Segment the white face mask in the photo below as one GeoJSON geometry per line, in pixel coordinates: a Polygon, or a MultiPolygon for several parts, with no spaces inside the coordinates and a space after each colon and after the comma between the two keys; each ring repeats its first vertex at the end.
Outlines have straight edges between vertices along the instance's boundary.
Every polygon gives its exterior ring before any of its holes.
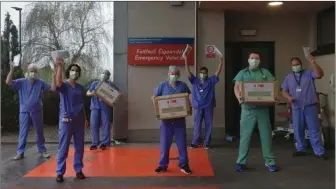
{"type": "Polygon", "coordinates": [[[37,76],[38,75],[34,72],[28,72],[27,74],[27,78],[31,80],[35,80],[37,76]]]}
{"type": "Polygon", "coordinates": [[[75,71],[70,71],[69,73],[70,79],[75,80],[79,79],[78,78],[78,73],[75,71]]]}

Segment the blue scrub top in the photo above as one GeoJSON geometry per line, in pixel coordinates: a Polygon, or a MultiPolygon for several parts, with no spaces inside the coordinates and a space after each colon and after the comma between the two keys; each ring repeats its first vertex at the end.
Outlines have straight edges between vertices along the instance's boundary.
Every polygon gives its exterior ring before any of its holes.
{"type": "MultiPolygon", "coordinates": [[[[91,99],[90,110],[103,110],[105,112],[109,112],[111,111],[111,107],[102,101],[102,100],[95,96],[92,96],[91,99]]],[[[89,91],[91,91],[95,90],[100,82],[101,81],[97,80],[93,82],[92,82],[88,88],[89,91]]],[[[109,85],[119,91],[121,91],[110,81],[108,81],[109,85]]]]}
{"type": "Polygon", "coordinates": [[[208,106],[212,106],[215,107],[216,103],[215,96],[215,86],[218,82],[219,81],[219,77],[215,75],[212,76],[207,79],[202,83],[200,79],[191,74],[191,77],[189,77],[189,80],[192,85],[192,104],[193,108],[198,109],[204,109],[208,107],[208,106]]]}
{"type": "Polygon", "coordinates": [[[51,86],[42,80],[38,79],[36,79],[33,84],[29,79],[25,78],[21,78],[19,79],[13,80],[12,83],[11,87],[14,89],[18,90],[19,94],[20,113],[29,112],[35,112],[42,111],[43,107],[41,92],[47,92],[50,90],[51,86]]]}
{"type": "Polygon", "coordinates": [[[75,117],[81,114],[84,116],[84,106],[85,92],[85,88],[81,85],[77,83],[76,84],[74,88],[71,85],[68,81],[64,81],[62,86],[60,87],[56,86],[56,91],[60,93],[60,117],[64,117],[66,112],[67,112],[67,116],[74,117],[75,117]]]}
{"type": "MultiPolygon", "coordinates": [[[[154,96],[162,96],[175,94],[186,93],[190,94],[191,93],[189,88],[186,83],[185,83],[181,81],[177,81],[176,84],[175,88],[172,88],[167,80],[164,82],[160,83],[158,87],[156,88],[154,92],[154,96]]],[[[161,120],[161,124],[168,126],[169,125],[173,125],[175,124],[181,126],[185,125],[185,118],[179,118],[175,119],[161,120]]]]}

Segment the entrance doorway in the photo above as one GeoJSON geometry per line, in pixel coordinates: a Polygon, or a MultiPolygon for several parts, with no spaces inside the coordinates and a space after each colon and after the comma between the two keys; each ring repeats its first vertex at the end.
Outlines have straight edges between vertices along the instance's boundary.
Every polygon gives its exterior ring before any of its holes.
{"type": "MultiPolygon", "coordinates": [[[[275,76],[274,68],[275,66],[275,55],[274,57],[275,43],[273,42],[225,42],[225,103],[227,108],[225,118],[225,128],[226,134],[232,136],[239,137],[240,116],[241,108],[234,94],[234,84],[232,81],[233,79],[240,70],[246,68],[248,65],[248,56],[249,52],[255,51],[260,53],[260,67],[267,69],[275,76]]],[[[274,115],[274,106],[270,106],[270,119],[273,129],[275,120],[274,115]]]]}

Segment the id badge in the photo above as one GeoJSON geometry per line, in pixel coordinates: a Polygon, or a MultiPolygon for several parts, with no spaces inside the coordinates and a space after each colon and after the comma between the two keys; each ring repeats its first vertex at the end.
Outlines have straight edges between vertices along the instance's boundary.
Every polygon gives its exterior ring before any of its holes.
{"type": "Polygon", "coordinates": [[[202,93],[203,91],[203,89],[201,89],[198,91],[202,93]]]}
{"type": "Polygon", "coordinates": [[[302,89],[298,87],[297,89],[296,87],[296,92],[301,92],[302,90],[302,89]]]}

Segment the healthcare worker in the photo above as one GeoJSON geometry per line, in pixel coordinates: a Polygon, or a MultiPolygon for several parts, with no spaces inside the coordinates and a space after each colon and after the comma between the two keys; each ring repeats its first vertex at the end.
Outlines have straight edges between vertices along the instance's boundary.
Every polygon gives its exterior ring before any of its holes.
{"type": "Polygon", "coordinates": [[[317,65],[313,56],[309,56],[309,61],[314,69],[312,70],[304,70],[302,67],[302,63],[300,59],[296,57],[291,59],[292,70],[293,72],[287,75],[282,85],[281,86],[283,95],[288,101],[292,106],[292,116],[295,140],[296,140],[296,152],[292,155],[297,156],[306,156],[305,124],[307,124],[311,145],[313,149],[315,156],[319,158],[326,159],[325,150],[322,144],[320,131],[320,127],[318,117],[318,107],[317,109],[318,101],[314,81],[316,79],[321,79],[324,75],[323,71],[319,65],[317,65]]]}
{"type": "Polygon", "coordinates": [[[105,70],[101,75],[99,80],[97,80],[91,83],[87,92],[87,96],[91,96],[91,103],[90,107],[91,113],[90,120],[90,124],[92,143],[90,150],[96,150],[98,147],[103,150],[110,146],[111,145],[111,141],[110,134],[111,125],[110,121],[111,121],[112,108],[97,97],[95,91],[97,87],[100,82],[106,82],[112,87],[119,91],[119,89],[109,80],[111,73],[107,70],[105,70]],[[102,127],[102,140],[100,144],[99,135],[99,130],[100,124],[102,127]]]}
{"type": "Polygon", "coordinates": [[[55,74],[52,74],[52,87],[44,81],[38,78],[37,72],[38,70],[36,64],[30,64],[28,67],[28,72],[25,74],[27,78],[20,78],[12,81],[13,74],[15,69],[16,68],[12,66],[5,82],[14,89],[18,90],[19,94],[19,102],[20,106],[19,113],[19,139],[18,144],[17,155],[12,159],[17,160],[23,159],[24,155],[29,128],[30,119],[34,126],[36,136],[36,140],[38,151],[44,158],[49,158],[50,156],[45,147],[45,140],[43,128],[43,111],[42,96],[42,92],[55,91],[56,86],[55,81],[55,74]]]}
{"type": "Polygon", "coordinates": [[[235,170],[238,172],[244,171],[247,161],[248,154],[251,137],[257,123],[260,136],[261,143],[263,156],[265,160],[265,167],[266,165],[271,173],[277,171],[277,167],[275,163],[275,157],[272,150],[272,128],[269,117],[269,107],[265,105],[257,105],[243,104],[244,100],[241,95],[241,88],[242,82],[249,81],[271,81],[275,80],[274,76],[266,69],[260,67],[260,55],[256,52],[251,52],[248,59],[249,66],[238,73],[233,80],[234,84],[235,82],[234,89],[235,95],[238,101],[241,105],[240,132],[240,138],[239,153],[235,170]]]}
{"type": "MultiPolygon", "coordinates": [[[[176,118],[174,119],[160,120],[160,158],[159,167],[154,171],[157,173],[166,172],[168,167],[169,161],[169,153],[171,145],[173,140],[174,135],[179,153],[179,166],[181,171],[187,174],[192,174],[189,165],[189,161],[187,151],[186,126],[186,122],[185,118],[176,118]]],[[[170,66],[168,74],[168,80],[163,82],[159,84],[157,88],[155,89],[153,99],[157,96],[171,95],[174,94],[186,93],[190,94],[191,93],[186,83],[179,81],[180,74],[180,70],[175,66],[170,66]]]]}
{"type": "Polygon", "coordinates": [[[57,159],[57,167],[56,174],[57,172],[56,182],[64,182],[63,176],[66,170],[66,161],[68,154],[70,142],[73,135],[74,141],[74,147],[75,151],[74,156],[74,162],[73,166],[76,173],[76,177],[79,179],[86,179],[82,171],[83,166],[84,144],[84,128],[87,124],[84,106],[85,88],[77,82],[81,74],[81,68],[76,64],[70,64],[65,72],[66,81],[62,81],[62,70],[63,62],[61,58],[57,57],[56,63],[57,69],[57,74],[56,78],[57,84],[56,91],[60,93],[60,102],[59,125],[59,141],[57,159]]]}
{"type": "Polygon", "coordinates": [[[210,77],[208,77],[208,69],[205,67],[201,67],[199,72],[199,78],[195,77],[191,72],[187,63],[187,56],[184,55],[183,58],[185,61],[185,69],[188,75],[189,80],[192,85],[192,105],[194,109],[194,130],[192,142],[190,145],[191,148],[196,148],[200,146],[200,142],[201,126],[204,118],[205,124],[205,135],[204,144],[207,150],[210,148],[211,133],[212,129],[213,117],[214,107],[216,106],[215,95],[215,86],[219,79],[219,74],[221,73],[223,65],[223,56],[220,57],[220,62],[217,69],[216,73],[210,77]]]}

